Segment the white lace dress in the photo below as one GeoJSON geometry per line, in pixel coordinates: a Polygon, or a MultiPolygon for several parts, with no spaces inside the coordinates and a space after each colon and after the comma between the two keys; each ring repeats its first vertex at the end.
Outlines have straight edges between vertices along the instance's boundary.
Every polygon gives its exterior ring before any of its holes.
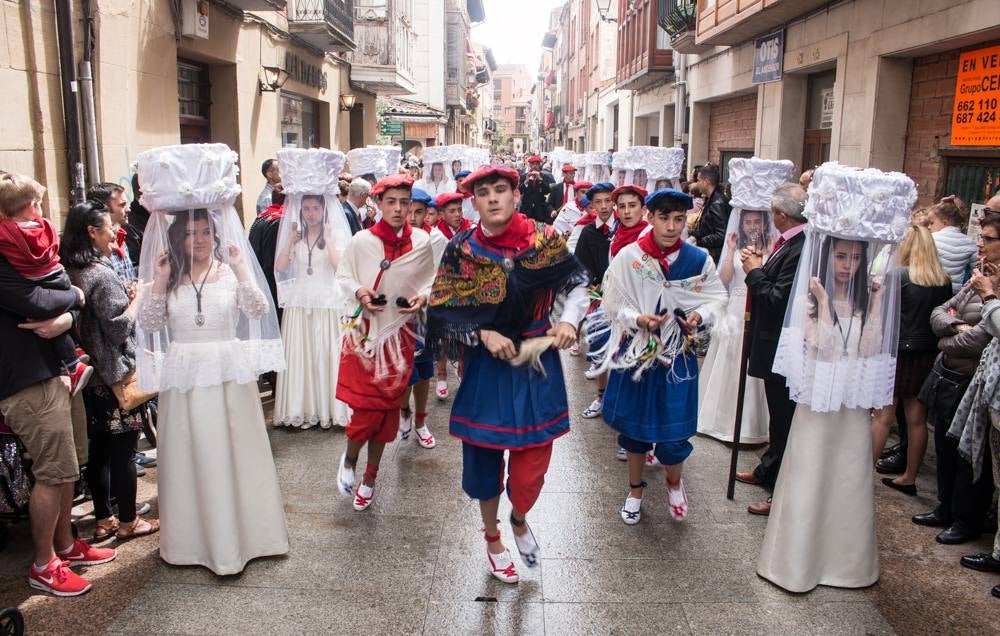
{"type": "Polygon", "coordinates": [[[166,323],[172,338],[163,363],[164,386],[178,386],[170,378],[185,377],[187,390],[172,388],[161,391],[159,398],[158,481],[160,522],[160,557],[173,565],[201,565],[220,575],[237,574],[253,558],[287,553],[289,547],[283,504],[251,361],[253,354],[234,334],[241,310],[251,316],[263,315],[270,309],[266,299],[256,285],[239,283],[232,271],[223,265],[216,280],[208,280],[202,291],[203,326],[195,325],[196,301],[192,286],[180,286],[169,296],[154,294],[143,304],[140,319],[148,331],[156,331],[166,323]],[[245,382],[233,381],[211,384],[212,378],[221,378],[223,366],[245,365],[250,371],[245,382]]]}
{"type": "MultiPolygon", "coordinates": [[[[713,333],[709,348],[699,376],[699,399],[698,432],[726,442],[733,441],[741,355],[744,330],[744,317],[747,289],[745,282],[746,275],[739,260],[739,253],[734,251],[735,267],[725,317],[726,329],[713,333]]],[[[762,379],[747,376],[740,442],[746,444],[759,444],[768,442],[769,415],[762,379]]]]}
{"type": "Polygon", "coordinates": [[[335,398],[341,349],[340,310],[342,295],[328,250],[313,249],[311,265],[312,275],[308,274],[309,264],[305,241],[301,241],[291,249],[298,277],[282,285],[281,296],[285,306],[281,329],[282,337],[285,347],[286,371],[277,375],[276,401],[273,421],[276,426],[310,428],[318,424],[322,428],[327,429],[334,425],[346,427],[351,414],[350,407],[335,398]]]}

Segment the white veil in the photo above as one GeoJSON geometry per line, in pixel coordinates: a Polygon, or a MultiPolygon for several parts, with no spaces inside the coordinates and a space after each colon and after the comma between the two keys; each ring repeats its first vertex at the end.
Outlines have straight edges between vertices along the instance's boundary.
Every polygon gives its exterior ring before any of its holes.
{"type": "Polygon", "coordinates": [[[137,336],[138,383],[144,391],[186,390],[231,382],[253,383],[262,372],[284,369],[284,356],[276,315],[268,287],[233,205],[240,189],[236,182],[238,156],[223,144],[190,144],[157,148],[141,153],[137,159],[138,179],[143,184],[141,204],[151,212],[140,255],[137,336]],[[205,272],[192,280],[191,270],[205,272]]]}
{"type": "Polygon", "coordinates": [[[350,227],[338,197],[339,191],[338,177],[344,167],[345,155],[338,151],[323,149],[281,149],[277,154],[286,201],[284,215],[281,219],[275,255],[275,276],[278,292],[278,302],[282,307],[341,308],[344,303],[344,294],[335,280],[336,269],[351,237],[350,227]],[[307,219],[314,220],[320,208],[323,214],[311,231],[307,219]]]}
{"type": "Polygon", "coordinates": [[[451,170],[451,160],[453,153],[449,146],[431,146],[425,148],[422,155],[423,166],[421,179],[414,183],[414,187],[421,189],[433,197],[446,192],[454,192],[456,188],[454,177],[451,170]],[[435,165],[441,169],[441,179],[434,180],[435,165]]]}
{"type": "Polygon", "coordinates": [[[785,376],[792,399],[816,412],[830,412],[845,408],[877,409],[893,402],[899,314],[899,282],[895,251],[910,224],[910,213],[917,194],[913,182],[901,173],[884,173],[875,169],[855,170],[830,162],[817,168],[809,189],[805,213],[810,221],[774,363],[774,372],[785,376]]]}

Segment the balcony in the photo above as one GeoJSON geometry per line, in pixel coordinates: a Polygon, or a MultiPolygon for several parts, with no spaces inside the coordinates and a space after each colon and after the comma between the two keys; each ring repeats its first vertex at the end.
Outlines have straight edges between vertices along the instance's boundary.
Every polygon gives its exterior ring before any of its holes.
{"type": "Polygon", "coordinates": [[[286,0],[228,0],[228,4],[244,11],[268,11],[285,9],[286,5],[286,0]]]}
{"type": "Polygon", "coordinates": [[[697,45],[736,45],[769,32],[808,12],[828,4],[828,0],[716,0],[712,3],[702,2],[697,21],[697,45]]]}
{"type": "Polygon", "coordinates": [[[658,4],[666,0],[619,0],[618,13],[619,17],[616,66],[616,87],[620,90],[640,90],[655,82],[665,78],[673,72],[673,56],[668,35],[658,24],[658,4]]]}
{"type": "Polygon", "coordinates": [[[355,10],[354,33],[356,48],[349,56],[351,64],[350,81],[371,93],[383,95],[404,95],[414,93],[416,89],[413,74],[411,17],[400,12],[404,3],[388,0],[359,0],[355,10]]]}
{"type": "Polygon", "coordinates": [[[688,54],[699,54],[711,49],[710,45],[700,45],[696,43],[697,13],[697,0],[661,0],[659,4],[658,21],[659,26],[669,35],[671,48],[679,53],[688,54]]]}
{"type": "Polygon", "coordinates": [[[354,0],[287,0],[287,17],[290,32],[315,47],[326,52],[336,52],[349,51],[355,48],[354,33],[354,0]]]}

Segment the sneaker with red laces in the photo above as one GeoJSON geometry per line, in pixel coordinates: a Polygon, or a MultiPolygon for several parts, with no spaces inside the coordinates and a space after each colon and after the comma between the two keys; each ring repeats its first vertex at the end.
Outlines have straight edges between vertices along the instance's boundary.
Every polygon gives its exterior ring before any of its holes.
{"type": "Polygon", "coordinates": [[[353,505],[354,510],[359,511],[365,511],[370,507],[373,501],[375,491],[374,486],[368,486],[363,483],[360,483],[355,494],[353,505]]]}
{"type": "Polygon", "coordinates": [[[436,387],[436,395],[438,400],[443,400],[447,399],[449,394],[447,381],[438,379],[436,387]]]}
{"type": "Polygon", "coordinates": [[[669,483],[667,484],[668,506],[668,510],[672,518],[676,521],[685,521],[688,511],[688,501],[684,487],[683,480],[680,481],[676,490],[672,488],[669,483]]]}
{"type": "Polygon", "coordinates": [[[109,562],[115,559],[117,555],[116,549],[110,548],[97,548],[78,538],[74,543],[67,551],[57,553],[57,556],[64,561],[68,562],[70,567],[74,567],[98,565],[109,562]]]}
{"type": "Polygon", "coordinates": [[[503,553],[498,554],[494,554],[487,550],[488,563],[493,576],[499,580],[506,583],[516,583],[520,580],[509,549],[505,549],[503,553]]]}
{"type": "Polygon", "coordinates": [[[87,386],[95,370],[90,366],[81,362],[78,362],[74,371],[69,373],[70,383],[70,388],[71,396],[75,397],[81,390],[87,386]]]}
{"type": "Polygon", "coordinates": [[[425,425],[416,429],[417,442],[422,448],[431,449],[437,445],[434,437],[427,426],[425,425]]]}
{"type": "Polygon", "coordinates": [[[61,597],[69,597],[82,595],[91,589],[91,585],[87,580],[71,571],[68,567],[68,563],[56,556],[43,569],[39,569],[36,565],[32,564],[29,571],[28,582],[31,588],[43,591],[61,597]]]}

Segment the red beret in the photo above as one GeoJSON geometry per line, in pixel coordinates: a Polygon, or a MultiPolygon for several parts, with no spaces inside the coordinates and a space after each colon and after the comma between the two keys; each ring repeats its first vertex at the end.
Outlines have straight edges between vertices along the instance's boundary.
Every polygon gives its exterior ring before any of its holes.
{"type": "Polygon", "coordinates": [[[446,192],[438,195],[435,201],[436,208],[440,209],[452,202],[461,201],[465,198],[464,194],[457,192],[446,192]]]}
{"type": "Polygon", "coordinates": [[[567,164],[562,167],[562,172],[574,172],[577,170],[574,165],[569,164],[567,164]]]}
{"type": "Polygon", "coordinates": [[[370,194],[371,198],[375,198],[381,196],[386,190],[394,188],[412,190],[414,180],[409,176],[402,173],[399,173],[386,176],[373,185],[370,194]]]}
{"type": "Polygon", "coordinates": [[[585,190],[589,190],[594,184],[588,181],[575,181],[573,185],[574,185],[574,190],[578,190],[582,189],[585,190]]]}
{"type": "Polygon", "coordinates": [[[532,163],[536,162],[541,163],[543,159],[539,156],[537,155],[533,155],[528,157],[527,161],[528,163],[532,163]]]}
{"type": "Polygon", "coordinates": [[[519,183],[519,174],[513,169],[506,166],[502,166],[486,165],[476,170],[466,178],[459,187],[459,190],[464,193],[473,193],[476,183],[485,178],[493,175],[497,175],[510,181],[513,188],[517,188],[519,183]]]}
{"type": "Polygon", "coordinates": [[[612,201],[617,202],[619,196],[624,193],[631,193],[639,197],[640,201],[644,201],[648,193],[645,189],[635,185],[627,184],[629,185],[618,186],[612,193],[612,201]]]}

